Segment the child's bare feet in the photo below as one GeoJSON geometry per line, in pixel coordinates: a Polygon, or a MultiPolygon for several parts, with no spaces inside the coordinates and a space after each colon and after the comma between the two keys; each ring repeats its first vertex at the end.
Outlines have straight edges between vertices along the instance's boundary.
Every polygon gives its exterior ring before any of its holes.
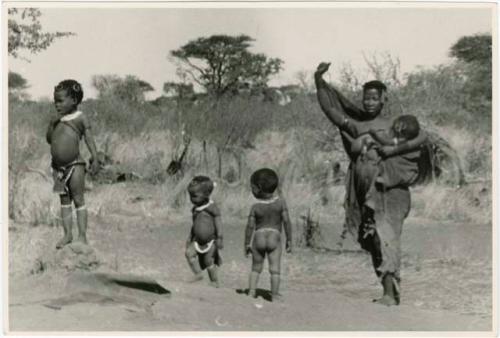
{"type": "Polygon", "coordinates": [[[378,299],[374,299],[373,302],[378,304],[383,305],[389,306],[398,305],[397,301],[393,298],[388,295],[384,295],[383,297],[378,299]]]}
{"type": "Polygon", "coordinates": [[[201,274],[197,274],[189,279],[188,282],[191,283],[199,282],[199,281],[203,280],[203,275],[200,273],[201,274]]]}
{"type": "Polygon", "coordinates": [[[56,243],[56,249],[60,249],[64,246],[72,242],[73,238],[72,239],[72,235],[65,235],[63,238],[56,243]]]}

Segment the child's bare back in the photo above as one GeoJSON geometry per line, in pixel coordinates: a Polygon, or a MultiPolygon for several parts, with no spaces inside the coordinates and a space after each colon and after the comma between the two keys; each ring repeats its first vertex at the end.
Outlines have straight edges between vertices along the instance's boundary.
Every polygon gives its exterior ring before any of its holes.
{"type": "Polygon", "coordinates": [[[263,268],[265,258],[267,257],[271,276],[271,291],[273,300],[278,300],[281,296],[279,293],[281,256],[282,248],[281,239],[282,229],[285,228],[286,242],[286,248],[287,252],[291,252],[291,226],[285,200],[282,197],[272,196],[278,185],[278,178],[275,172],[270,169],[265,168],[255,171],[251,178],[252,193],[259,201],[251,207],[251,209],[245,234],[245,256],[252,255],[252,269],[249,281],[249,292],[251,296],[255,297],[258,280],[263,268]]]}

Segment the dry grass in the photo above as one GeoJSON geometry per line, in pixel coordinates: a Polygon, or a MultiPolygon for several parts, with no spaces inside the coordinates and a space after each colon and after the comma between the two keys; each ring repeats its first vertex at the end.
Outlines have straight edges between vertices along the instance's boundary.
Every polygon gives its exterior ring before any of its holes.
{"type": "MultiPolygon", "coordinates": [[[[286,108],[263,105],[259,107],[230,105],[219,109],[220,114],[227,114],[222,109],[233,109],[239,114],[262,108],[254,117],[259,120],[250,133],[242,133],[233,148],[241,155],[242,165],[238,169],[236,157],[228,152],[223,155],[223,176],[235,169],[240,180],[229,184],[217,177],[217,149],[220,139],[203,135],[208,140],[206,154],[202,146],[204,138],[193,128],[194,137],[187,156],[185,176],[167,177],[165,170],[181,145],[179,122],[172,117],[172,111],[149,111],[147,107],[133,107],[120,118],[111,115],[113,106],[95,107],[109,110],[96,129],[98,145],[124,170],[138,173],[144,180],[107,185],[94,184],[86,199],[90,217],[89,236],[108,269],[144,274],[179,281],[190,274],[182,257],[182,247],[189,228],[191,206],[185,190],[190,180],[196,174],[207,174],[220,182],[212,195],[221,207],[229,239],[225,251],[224,281],[245,286],[249,265],[242,257],[240,245],[249,209],[254,201],[249,188],[248,178],[253,170],[264,166],[276,169],[281,179],[281,194],[286,197],[298,245],[306,217],[321,225],[320,246],[336,250],[344,220],[343,202],[345,191],[343,186],[325,186],[325,180],[333,162],[340,162],[344,171],[347,164],[345,154],[334,146],[340,143],[335,132],[323,132],[328,126],[317,107],[306,99],[286,108]],[[272,125],[264,128],[263,122],[267,113],[272,114],[272,125]],[[133,118],[137,126],[127,130],[127,117],[133,118]],[[136,115],[147,111],[149,115],[136,115]]],[[[447,309],[456,312],[488,316],[491,312],[491,228],[491,189],[488,182],[456,189],[435,183],[412,190],[413,208],[403,233],[403,281],[405,303],[428,309],[447,309]]],[[[35,105],[14,106],[9,133],[9,194],[11,222],[9,257],[9,273],[26,274],[40,257],[50,251],[62,232],[58,226],[59,198],[51,192],[49,148],[45,143],[43,134],[48,107],[35,105]],[[31,172],[27,167],[38,169],[31,172]]],[[[288,290],[320,290],[331,289],[359,299],[378,296],[380,287],[373,273],[369,257],[360,251],[356,244],[347,240],[343,249],[353,249],[340,255],[299,248],[294,256],[284,256],[284,287],[288,290]]],[[[441,128],[443,136],[457,151],[470,179],[477,173],[484,178],[491,177],[491,138],[465,129],[441,128]]],[[[188,114],[183,121],[201,121],[188,114]]],[[[88,153],[82,145],[83,156],[88,157],[88,153]]],[[[248,124],[250,119],[239,124],[248,124]]]]}
{"type": "Polygon", "coordinates": [[[453,187],[446,186],[438,184],[432,184],[414,189],[412,193],[412,209],[411,214],[417,217],[443,221],[466,221],[475,224],[490,224],[492,220],[492,200],[491,187],[489,182],[482,184],[473,184],[458,189],[453,187]]]}

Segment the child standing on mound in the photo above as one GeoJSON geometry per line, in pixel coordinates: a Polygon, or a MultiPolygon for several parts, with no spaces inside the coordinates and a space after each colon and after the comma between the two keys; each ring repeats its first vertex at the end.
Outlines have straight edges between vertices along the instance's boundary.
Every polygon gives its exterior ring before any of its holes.
{"type": "Polygon", "coordinates": [[[282,229],[284,226],[286,238],[286,250],[288,254],[292,251],[291,240],[291,226],[288,211],[285,200],[281,197],[273,195],[278,186],[279,180],[277,174],[271,169],[264,168],[258,170],[251,175],[251,184],[252,194],[259,200],[251,208],[245,235],[245,256],[252,255],[252,269],[249,279],[249,293],[252,297],[256,298],[256,290],[260,273],[262,272],[265,258],[267,255],[271,280],[271,292],[273,301],[282,299],[279,293],[280,277],[280,268],[282,247],[281,238],[282,229]]]}
{"type": "Polygon", "coordinates": [[[210,197],[215,185],[213,181],[208,177],[204,176],[195,176],[188,187],[190,199],[194,206],[192,210],[193,224],[186,243],[186,257],[189,265],[195,276],[193,281],[198,281],[203,279],[202,271],[207,269],[211,284],[216,287],[219,287],[219,282],[217,274],[217,266],[221,265],[221,258],[219,252],[223,247],[223,240],[221,218],[221,214],[218,207],[210,197]]]}
{"type": "Polygon", "coordinates": [[[54,103],[58,114],[52,118],[49,124],[45,140],[50,144],[52,160],[51,166],[53,171],[54,185],[54,192],[60,194],[62,222],[65,236],[55,245],[58,249],[72,242],[72,201],[75,205],[79,235],[77,241],[87,244],[86,234],[87,226],[87,212],[84,199],[85,173],[85,162],[80,154],[79,143],[83,136],[91,155],[91,173],[95,173],[99,170],[95,142],[91,130],[91,126],[85,114],[77,109],[83,98],[83,91],[80,84],[74,80],[64,80],[57,85],[54,90],[54,103]]]}

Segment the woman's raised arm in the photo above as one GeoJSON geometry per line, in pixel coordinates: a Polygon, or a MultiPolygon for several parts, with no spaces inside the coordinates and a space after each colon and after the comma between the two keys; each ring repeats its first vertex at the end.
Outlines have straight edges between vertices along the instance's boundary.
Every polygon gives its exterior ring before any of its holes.
{"type": "Polygon", "coordinates": [[[323,74],[328,70],[330,63],[326,63],[322,62],[318,67],[314,75],[318,101],[322,110],[330,121],[339,128],[354,137],[357,133],[356,122],[350,115],[354,115],[358,114],[359,109],[350,102],[333,88],[329,86],[323,78],[323,74]]]}

